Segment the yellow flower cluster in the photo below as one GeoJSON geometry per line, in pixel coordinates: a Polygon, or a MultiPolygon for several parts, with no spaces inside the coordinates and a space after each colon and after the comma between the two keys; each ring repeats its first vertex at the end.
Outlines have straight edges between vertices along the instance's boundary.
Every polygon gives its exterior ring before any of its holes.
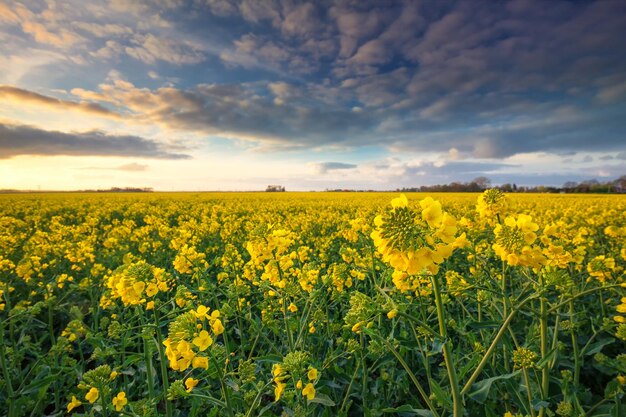
{"type": "Polygon", "coordinates": [[[608,257],[604,255],[599,255],[592,259],[587,265],[587,270],[590,276],[593,277],[600,282],[603,283],[608,279],[611,279],[615,273],[619,271],[619,270],[616,266],[614,258],[608,257]]]}
{"type": "Polygon", "coordinates": [[[190,274],[195,271],[200,271],[208,268],[208,264],[206,260],[206,254],[198,252],[194,246],[183,245],[179,250],[173,262],[174,269],[182,274],[190,274]]]}
{"type": "Polygon", "coordinates": [[[108,290],[101,298],[100,303],[101,307],[106,308],[113,305],[113,301],[118,299],[126,306],[150,303],[159,292],[166,292],[170,289],[171,277],[164,269],[153,266],[142,260],[122,266],[115,271],[106,279],[106,287],[108,290]]]}
{"type": "Polygon", "coordinates": [[[162,343],[166,348],[165,352],[168,359],[170,368],[181,372],[186,370],[190,367],[197,368],[208,369],[208,357],[204,353],[214,342],[214,338],[224,333],[225,329],[220,318],[221,315],[219,310],[214,310],[209,314],[210,308],[200,304],[195,311],[189,311],[179,316],[170,324],[168,338],[162,343]]]}
{"type": "MultiPolygon", "coordinates": [[[[292,377],[289,372],[280,364],[274,364],[272,368],[273,381],[275,384],[274,392],[275,402],[279,401],[287,386],[286,380],[292,377]]],[[[318,373],[317,369],[310,367],[306,374],[309,382],[305,384],[300,378],[296,383],[296,389],[301,391],[301,394],[309,400],[313,400],[315,397],[316,391],[314,386],[318,378],[318,373]]]]}
{"type": "Polygon", "coordinates": [[[506,217],[503,224],[499,224],[494,228],[495,242],[492,247],[496,255],[511,265],[531,266],[535,268],[539,267],[545,262],[545,258],[540,248],[532,245],[537,239],[537,235],[535,232],[540,228],[537,224],[533,222],[531,216],[520,213],[517,217],[511,216],[506,217]]]}
{"type": "Polygon", "coordinates": [[[508,212],[510,207],[510,202],[504,193],[496,188],[487,190],[477,198],[477,202],[476,209],[481,219],[485,219],[489,224],[493,224],[498,221],[498,218],[508,212]]]}
{"type": "Polygon", "coordinates": [[[298,272],[294,267],[295,262],[298,258],[298,253],[289,249],[294,243],[294,234],[289,231],[282,229],[277,229],[259,239],[248,241],[245,246],[251,257],[245,268],[245,276],[256,285],[258,284],[256,271],[261,271],[260,280],[269,282],[272,285],[278,288],[284,288],[289,281],[288,278],[297,276],[298,272]]]}
{"type": "Polygon", "coordinates": [[[466,291],[469,285],[462,275],[455,271],[451,270],[445,273],[446,285],[450,294],[454,296],[459,296],[465,291],[466,291]]]}
{"type": "Polygon", "coordinates": [[[387,209],[382,215],[378,215],[374,221],[376,228],[371,234],[374,243],[383,260],[388,263],[397,271],[404,272],[409,275],[415,275],[426,270],[433,274],[437,273],[440,265],[446,258],[450,257],[455,248],[464,245],[465,235],[457,236],[457,223],[455,218],[443,210],[440,202],[428,197],[419,202],[421,210],[416,211],[409,207],[407,197],[403,194],[391,201],[391,209],[387,209]]]}
{"type": "Polygon", "coordinates": [[[617,323],[624,324],[626,323],[626,297],[622,297],[620,300],[620,304],[616,306],[616,310],[619,315],[614,315],[614,319],[617,323]]]}

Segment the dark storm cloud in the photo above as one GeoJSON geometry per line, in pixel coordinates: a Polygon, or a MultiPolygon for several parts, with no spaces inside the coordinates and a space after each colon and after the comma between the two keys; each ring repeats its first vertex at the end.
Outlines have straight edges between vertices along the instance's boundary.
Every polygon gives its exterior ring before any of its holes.
{"type": "Polygon", "coordinates": [[[85,85],[70,90],[84,102],[59,100],[13,87],[0,87],[0,95],[54,107],[114,117],[123,113],[125,121],[259,142],[266,149],[308,149],[326,146],[357,147],[374,145],[402,152],[448,152],[452,147],[468,157],[497,159],[528,152],[626,152],[626,56],[623,52],[626,35],[626,2],[622,1],[545,1],[538,0],[480,1],[322,1],[318,2],[206,0],[183,4],[179,2],[113,2],[111,7],[99,2],[75,2],[47,12],[55,14],[54,22],[42,22],[42,17],[21,5],[19,13],[6,9],[0,16],[17,34],[26,21],[38,23],[45,31],[23,33],[40,44],[70,45],[77,59],[110,65],[129,64],[134,85],[121,79],[91,82],[99,87],[90,92],[85,85]],[[179,84],[155,87],[153,74],[182,75],[179,84]],[[61,23],[75,21],[76,33],[67,31],[61,23]],[[81,21],[88,16],[100,16],[100,21],[81,21]]]}
{"type": "Polygon", "coordinates": [[[169,152],[158,143],[136,136],[116,136],[97,131],[78,133],[66,133],[54,131],[48,131],[29,126],[0,124],[0,158],[8,158],[20,155],[36,155],[107,156],[138,157],[168,159],[184,159],[190,156],[182,154],[169,152]]]}
{"type": "Polygon", "coordinates": [[[0,98],[6,102],[11,101],[20,102],[28,104],[35,104],[45,106],[52,109],[61,110],[69,110],[92,114],[94,115],[115,118],[121,117],[114,112],[105,108],[99,104],[87,102],[77,102],[62,100],[15,87],[0,85],[0,98]]]}
{"type": "Polygon", "coordinates": [[[356,164],[336,162],[323,162],[319,163],[311,164],[314,171],[319,174],[323,174],[334,171],[341,170],[346,170],[358,168],[356,164]]]}
{"type": "MultiPolygon", "coordinates": [[[[332,2],[295,5],[279,2],[209,2],[209,8],[219,16],[227,14],[254,25],[233,43],[233,49],[221,54],[227,64],[248,68],[274,68],[278,75],[298,70],[292,64],[298,62],[305,81],[285,80],[280,88],[262,88],[263,82],[232,86],[214,85],[167,92],[173,97],[187,97],[197,103],[194,108],[181,107],[171,100],[147,118],[178,129],[193,129],[236,137],[255,138],[272,147],[307,148],[323,145],[361,146],[374,144],[410,151],[447,151],[453,147],[479,158],[501,158],[525,152],[620,151],[626,148],[626,107],[621,99],[626,98],[626,54],[621,53],[626,35],[626,3],[614,1],[583,2],[553,1],[548,9],[543,2],[519,0],[495,3],[486,1],[408,2],[332,2]]],[[[164,96],[164,91],[154,91],[152,96],[164,96]]]]}

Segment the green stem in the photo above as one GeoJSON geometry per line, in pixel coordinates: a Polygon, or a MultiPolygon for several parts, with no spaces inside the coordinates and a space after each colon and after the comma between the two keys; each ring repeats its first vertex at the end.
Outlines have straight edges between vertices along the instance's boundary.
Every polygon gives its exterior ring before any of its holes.
{"type": "Polygon", "coordinates": [[[348,398],[354,381],[356,379],[356,375],[360,366],[361,365],[357,363],[352,377],[348,386],[340,409],[340,413],[343,411],[347,403],[348,398]]]}
{"type": "MultiPolygon", "coordinates": [[[[541,359],[544,360],[547,356],[549,352],[548,329],[547,300],[543,295],[540,299],[540,341],[541,359]]],[[[549,380],[550,368],[548,363],[546,361],[542,369],[542,385],[541,383],[542,400],[547,400],[549,395],[549,380]]],[[[546,408],[542,407],[539,416],[541,417],[545,415],[546,408]]]]}
{"type": "Polygon", "coordinates": [[[529,297],[517,303],[515,308],[513,308],[499,330],[491,344],[487,350],[481,361],[477,366],[474,372],[466,383],[461,391],[461,395],[467,394],[477,378],[495,350],[500,340],[506,332],[510,323],[517,312],[528,302],[537,296],[529,296],[529,297]]]}
{"type": "MultiPolygon", "coordinates": [[[[502,296],[503,310],[502,314],[503,318],[508,316],[508,309],[509,301],[507,293],[506,267],[506,263],[503,259],[502,264],[502,275],[501,284],[502,296]]],[[[504,366],[506,373],[510,373],[510,367],[508,355],[508,350],[507,346],[503,346],[503,352],[504,366]]]]}
{"type": "Polygon", "coordinates": [[[586,412],[585,416],[592,416],[593,412],[598,408],[605,403],[609,401],[609,399],[605,398],[604,398],[597,403],[591,408],[586,412]]]}
{"type": "Polygon", "coordinates": [[[451,342],[448,340],[447,331],[441,297],[437,276],[433,276],[432,280],[439,325],[440,335],[444,339],[443,350],[444,359],[447,370],[449,380],[452,394],[453,406],[453,417],[461,417],[464,412],[464,406],[462,396],[459,387],[459,385],[455,367],[450,349],[451,342]]]}
{"type": "Polygon", "coordinates": [[[208,351],[210,359],[218,374],[218,377],[225,400],[226,404],[226,408],[229,416],[234,417],[233,409],[231,403],[228,388],[225,383],[224,374],[221,369],[210,349],[208,351]]]}
{"type": "Polygon", "coordinates": [[[252,403],[247,413],[246,412],[246,417],[250,417],[252,412],[257,408],[257,404],[259,401],[261,396],[265,391],[272,383],[272,381],[270,381],[264,386],[259,390],[252,403]]]}
{"type": "Polygon", "coordinates": [[[409,377],[419,392],[422,397],[424,402],[430,410],[433,413],[434,417],[439,417],[439,415],[432,403],[430,401],[429,397],[419,382],[409,366],[406,362],[393,346],[384,338],[372,332],[367,329],[363,329],[369,335],[377,338],[382,341],[389,350],[396,358],[400,363],[407,373],[409,377]]]}
{"type": "MultiPolygon", "coordinates": [[[[8,415],[9,417],[13,417],[16,415],[15,404],[15,394],[7,365],[5,349],[4,343],[0,343],[0,366],[1,366],[8,393],[8,402],[9,406],[8,415]]],[[[4,328],[3,323],[0,327],[0,341],[4,341],[4,328]]]]}
{"type": "Polygon", "coordinates": [[[189,396],[187,397],[193,397],[200,398],[204,399],[213,404],[220,407],[225,408],[226,408],[226,404],[222,401],[210,396],[199,394],[195,394],[191,393],[187,395],[189,396]]]}
{"type": "Polygon", "coordinates": [[[151,337],[149,339],[144,336],[142,336],[144,344],[144,352],[146,364],[148,391],[151,398],[155,398],[154,389],[154,381],[152,355],[150,344],[151,337]]]}
{"type": "Polygon", "coordinates": [[[166,416],[168,417],[172,417],[173,413],[172,410],[172,406],[171,402],[167,398],[167,393],[169,389],[169,384],[167,366],[167,358],[164,351],[163,344],[163,340],[160,329],[159,325],[159,321],[156,309],[152,312],[154,312],[154,317],[156,328],[157,347],[159,354],[159,358],[161,377],[162,381],[163,397],[164,402],[165,400],[166,416]]]}
{"type": "Polygon", "coordinates": [[[287,334],[289,347],[289,351],[292,352],[294,349],[294,345],[293,336],[290,329],[287,316],[287,308],[286,299],[284,296],[282,299],[282,305],[284,324],[285,330],[287,334]]]}
{"type": "Polygon", "coordinates": [[[361,359],[362,377],[362,390],[361,395],[362,399],[363,413],[366,414],[367,407],[366,403],[367,397],[366,393],[367,391],[367,372],[364,353],[365,349],[365,338],[362,332],[360,336],[361,346],[361,355],[360,361],[361,359]]]}
{"type": "Polygon", "coordinates": [[[574,302],[570,300],[569,306],[570,328],[570,334],[571,338],[574,357],[574,386],[578,387],[580,374],[581,364],[581,358],[579,357],[579,353],[578,344],[575,332],[574,302]]]}
{"type": "MultiPolygon", "coordinates": [[[[54,334],[52,304],[52,300],[50,299],[51,295],[49,293],[47,302],[48,306],[48,328],[51,345],[52,350],[56,344],[56,338],[54,334]]],[[[59,393],[57,389],[54,389],[54,397],[55,405],[56,409],[60,409],[61,405],[59,393]]],[[[57,368],[59,364],[58,361],[59,360],[58,355],[54,355],[54,360],[53,358],[55,368],[57,368]]],[[[80,341],[77,342],[80,343],[80,341]]]]}
{"type": "Polygon", "coordinates": [[[587,290],[579,293],[549,309],[547,311],[548,314],[552,314],[563,306],[568,304],[569,302],[581,297],[597,291],[614,288],[621,287],[621,284],[614,284],[616,285],[611,285],[598,287],[587,290]]]}
{"type": "Polygon", "coordinates": [[[526,368],[522,368],[523,376],[527,389],[528,404],[531,415],[531,417],[535,417],[535,411],[532,404],[532,396],[530,383],[527,370],[526,368]]]}

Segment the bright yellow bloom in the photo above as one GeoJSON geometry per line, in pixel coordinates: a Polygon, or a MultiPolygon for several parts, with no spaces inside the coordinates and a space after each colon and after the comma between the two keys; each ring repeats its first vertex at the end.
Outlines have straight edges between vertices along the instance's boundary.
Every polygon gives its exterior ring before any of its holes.
{"type": "Polygon", "coordinates": [[[428,223],[429,227],[434,228],[438,228],[442,224],[443,218],[443,213],[440,201],[433,200],[432,197],[428,197],[420,201],[420,205],[422,208],[422,219],[428,223]]]}
{"type": "Polygon", "coordinates": [[[110,380],[114,380],[117,377],[118,373],[117,371],[112,371],[110,374],[110,380]]]}
{"type": "Polygon", "coordinates": [[[192,363],[193,368],[201,368],[207,370],[208,368],[208,357],[203,357],[197,356],[193,358],[192,363]]]}
{"type": "Polygon", "coordinates": [[[294,303],[290,303],[289,307],[288,305],[288,310],[293,313],[297,312],[298,308],[297,307],[294,303]]]}
{"type": "Polygon", "coordinates": [[[146,294],[148,297],[152,297],[158,293],[158,285],[154,283],[149,283],[146,289],[146,294]]]}
{"type": "Polygon", "coordinates": [[[307,376],[310,381],[314,381],[316,380],[318,376],[318,372],[317,369],[313,368],[312,368],[308,371],[307,376]]]}
{"type": "Polygon", "coordinates": [[[280,382],[276,382],[277,385],[276,386],[274,392],[275,398],[275,402],[279,401],[280,398],[286,386],[286,383],[280,382]]]}
{"type": "Polygon", "coordinates": [[[400,208],[407,207],[408,205],[408,201],[407,197],[403,194],[402,193],[399,197],[392,199],[391,204],[394,209],[396,208],[400,208]]]}
{"type": "Polygon", "coordinates": [[[71,401],[67,406],[67,411],[68,413],[72,411],[73,409],[82,405],[82,402],[79,400],[74,396],[73,395],[71,401]]]}
{"type": "Polygon", "coordinates": [[[316,391],[312,383],[308,383],[302,391],[302,394],[307,397],[308,400],[314,400],[316,391]]]}
{"type": "Polygon", "coordinates": [[[215,319],[211,325],[211,328],[213,332],[216,336],[222,334],[224,331],[225,330],[221,320],[217,319],[215,319]]]}
{"type": "Polygon", "coordinates": [[[190,377],[185,380],[186,391],[189,392],[191,392],[194,387],[196,387],[199,381],[200,380],[196,379],[190,377]]]}
{"type": "Polygon", "coordinates": [[[395,309],[391,310],[387,313],[387,315],[388,319],[392,319],[396,317],[397,315],[397,310],[395,309]]]}
{"type": "Polygon", "coordinates": [[[201,320],[203,319],[207,319],[208,321],[209,317],[208,313],[209,311],[211,309],[203,305],[199,305],[201,306],[198,306],[195,312],[196,317],[201,320]]]}
{"type": "Polygon", "coordinates": [[[122,391],[117,394],[117,396],[112,399],[112,403],[115,408],[117,412],[121,411],[124,406],[128,403],[125,392],[123,391],[122,391]]]}
{"type": "Polygon", "coordinates": [[[90,402],[88,403],[93,404],[99,397],[99,391],[97,388],[93,387],[92,387],[86,395],[85,398],[90,402]]]}
{"type": "MultiPolygon", "coordinates": [[[[193,344],[198,347],[200,351],[205,351],[208,347],[212,345],[213,341],[209,334],[207,330],[202,330],[199,335],[193,339],[193,344]]],[[[179,346],[179,350],[180,352],[180,348],[179,346]]]]}

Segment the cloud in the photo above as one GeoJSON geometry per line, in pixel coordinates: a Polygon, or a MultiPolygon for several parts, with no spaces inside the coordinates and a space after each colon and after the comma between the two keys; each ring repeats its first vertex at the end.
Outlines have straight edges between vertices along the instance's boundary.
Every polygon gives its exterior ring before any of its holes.
{"type": "Polygon", "coordinates": [[[214,15],[222,17],[229,16],[233,15],[233,14],[237,13],[237,9],[236,5],[232,2],[228,0],[206,0],[206,4],[214,15]]]}
{"type": "Polygon", "coordinates": [[[357,168],[357,165],[355,164],[336,162],[322,162],[318,163],[309,164],[313,172],[320,175],[339,170],[348,170],[357,168]]]}
{"type": "Polygon", "coordinates": [[[95,23],[91,22],[75,22],[75,27],[85,31],[99,38],[106,38],[127,35],[133,34],[133,30],[129,27],[125,25],[108,23],[104,24],[95,23]]]}
{"type": "Polygon", "coordinates": [[[202,84],[190,89],[181,89],[165,87],[154,90],[136,88],[133,84],[122,80],[113,80],[112,84],[101,84],[101,92],[78,89],[71,93],[84,98],[97,99],[110,103],[131,116],[126,119],[136,123],[160,125],[164,128],[182,131],[192,131],[232,138],[256,141],[270,147],[295,148],[302,149],[347,141],[359,133],[374,126],[366,114],[330,105],[309,97],[317,95],[315,91],[311,94],[305,89],[286,83],[267,84],[264,95],[259,94],[259,84],[202,84]]]}
{"type": "MultiPolygon", "coordinates": [[[[2,51],[37,43],[20,31],[23,22],[35,22],[63,44],[63,28],[84,38],[71,44],[70,53],[79,49],[92,66],[80,72],[75,85],[68,85],[74,65],[54,61],[63,84],[76,98],[76,102],[4,91],[2,98],[111,117],[124,114],[124,121],[169,131],[190,132],[256,142],[260,148],[299,150],[333,147],[348,149],[370,146],[397,152],[440,152],[442,160],[500,159],[531,152],[620,152],[625,150],[626,110],[622,104],[625,92],[626,55],[620,53],[626,30],[626,3],[606,1],[583,3],[555,0],[548,11],[538,1],[478,2],[410,2],[330,1],[325,8],[314,2],[207,0],[189,3],[175,1],[127,3],[117,0],[109,7],[103,3],[68,2],[38,9],[28,6],[0,7],[0,21],[11,30],[0,35],[2,51]],[[110,78],[98,86],[97,76],[114,60],[132,56],[121,65],[132,83],[120,77],[110,78]],[[183,68],[201,63],[206,70],[201,72],[183,68]],[[174,89],[170,76],[173,72],[182,77],[174,89]],[[164,88],[145,88],[155,85],[153,79],[165,83],[164,88]],[[13,40],[18,37],[24,42],[15,47],[13,40]]],[[[17,67],[16,52],[0,54],[0,62],[11,72],[17,67]]]]}
{"type": "Polygon", "coordinates": [[[9,158],[20,155],[35,155],[44,156],[59,155],[86,156],[90,155],[107,156],[137,157],[167,159],[187,159],[188,155],[170,152],[160,143],[140,137],[127,135],[123,136],[111,135],[100,131],[74,132],[67,133],[56,131],[47,131],[35,127],[23,125],[12,125],[0,123],[0,159],[9,158]]]}
{"type": "Polygon", "coordinates": [[[19,25],[23,33],[31,35],[36,42],[53,46],[59,48],[65,48],[83,41],[83,38],[76,33],[59,24],[59,20],[62,20],[62,15],[53,9],[47,8],[35,13],[20,3],[16,3],[12,8],[8,8],[6,5],[0,4],[0,20],[12,25],[19,25]]]}
{"type": "Polygon", "coordinates": [[[86,102],[77,102],[62,100],[43,95],[30,91],[11,86],[0,86],[0,98],[20,103],[33,104],[44,106],[56,110],[70,110],[104,117],[115,118],[120,118],[119,114],[105,108],[99,104],[86,102]]]}
{"type": "Polygon", "coordinates": [[[187,64],[196,64],[205,60],[206,58],[203,48],[198,44],[189,40],[176,40],[163,37],[158,37],[152,34],[145,35],[135,35],[132,39],[133,46],[128,46],[123,50],[131,57],[149,64],[153,64],[158,60],[180,65],[187,64]]]}
{"type": "Polygon", "coordinates": [[[145,164],[134,163],[126,164],[114,167],[91,167],[79,168],[85,170],[113,170],[117,171],[136,172],[142,172],[148,170],[149,166],[145,164]]]}
{"type": "Polygon", "coordinates": [[[148,165],[136,163],[130,163],[128,164],[122,165],[115,168],[116,170],[127,171],[137,172],[141,171],[145,171],[148,169],[148,165]]]}

